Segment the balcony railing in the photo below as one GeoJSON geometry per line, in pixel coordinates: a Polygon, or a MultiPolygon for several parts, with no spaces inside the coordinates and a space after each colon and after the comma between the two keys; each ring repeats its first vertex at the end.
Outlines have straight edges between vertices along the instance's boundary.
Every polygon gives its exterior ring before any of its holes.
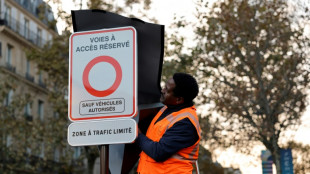
{"type": "MultiPolygon", "coordinates": [[[[55,20],[53,14],[51,7],[45,2],[42,0],[37,0],[36,2],[31,0],[15,0],[16,2],[29,12],[33,14],[36,17],[42,21],[45,25],[49,25],[49,22],[51,22],[55,20]],[[40,19],[40,18],[43,14],[44,15],[44,19],[40,19]]],[[[55,32],[56,30],[56,25],[55,27],[55,32]]]]}
{"type": "Polygon", "coordinates": [[[46,85],[43,81],[39,80],[38,85],[42,87],[42,88],[46,88],[46,85]]]}
{"type": "Polygon", "coordinates": [[[28,73],[26,73],[25,76],[26,79],[32,82],[34,82],[34,77],[28,73]]]}
{"type": "MultiPolygon", "coordinates": [[[[4,68],[8,70],[13,73],[16,73],[16,67],[15,67],[11,64],[9,63],[7,63],[3,65],[0,65],[1,68],[4,68]]],[[[24,78],[29,81],[33,83],[35,83],[35,80],[34,76],[33,76],[26,72],[24,78]]],[[[38,80],[38,82],[36,84],[40,86],[41,87],[46,89],[47,87],[46,83],[42,80],[38,80]]]]}
{"type": "Polygon", "coordinates": [[[6,63],[6,64],[5,68],[14,73],[16,73],[16,67],[12,66],[10,63],[6,63]]]}
{"type": "Polygon", "coordinates": [[[33,116],[27,113],[24,113],[25,119],[28,121],[33,121],[33,116]]]}
{"type": "Polygon", "coordinates": [[[13,31],[21,36],[33,44],[41,48],[45,45],[46,41],[47,40],[45,40],[35,32],[32,30],[27,26],[23,24],[18,20],[11,16],[6,16],[6,14],[1,14],[0,23],[0,25],[4,25],[11,29],[13,31]]]}

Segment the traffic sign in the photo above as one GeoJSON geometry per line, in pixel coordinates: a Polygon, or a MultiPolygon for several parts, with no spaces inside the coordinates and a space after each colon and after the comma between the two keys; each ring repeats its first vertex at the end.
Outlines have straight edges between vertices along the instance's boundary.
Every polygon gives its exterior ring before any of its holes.
{"type": "Polygon", "coordinates": [[[73,33],[70,38],[69,79],[69,119],[73,121],[97,120],[107,118],[132,117],[137,114],[137,36],[135,28],[131,27],[123,27],[119,28],[97,30],[73,33]]]}
{"type": "Polygon", "coordinates": [[[114,144],[127,143],[131,143],[135,140],[138,133],[137,130],[137,125],[136,121],[130,118],[118,119],[107,119],[99,121],[79,122],[75,122],[70,124],[68,128],[68,143],[72,146],[86,146],[93,145],[114,144]]]}

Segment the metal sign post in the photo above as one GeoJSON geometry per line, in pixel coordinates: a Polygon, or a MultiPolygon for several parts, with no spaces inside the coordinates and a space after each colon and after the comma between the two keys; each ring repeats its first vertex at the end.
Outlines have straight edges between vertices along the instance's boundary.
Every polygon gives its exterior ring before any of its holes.
{"type": "Polygon", "coordinates": [[[100,148],[100,174],[109,174],[109,145],[101,145],[100,148]]]}

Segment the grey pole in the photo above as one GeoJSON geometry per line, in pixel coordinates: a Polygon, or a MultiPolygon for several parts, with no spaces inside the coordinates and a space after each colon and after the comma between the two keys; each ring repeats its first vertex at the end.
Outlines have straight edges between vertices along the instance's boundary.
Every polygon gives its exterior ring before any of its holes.
{"type": "Polygon", "coordinates": [[[109,174],[109,145],[101,145],[100,148],[100,174],[109,174]]]}
{"type": "Polygon", "coordinates": [[[199,169],[198,162],[198,158],[195,163],[196,169],[196,174],[200,174],[199,169]]]}

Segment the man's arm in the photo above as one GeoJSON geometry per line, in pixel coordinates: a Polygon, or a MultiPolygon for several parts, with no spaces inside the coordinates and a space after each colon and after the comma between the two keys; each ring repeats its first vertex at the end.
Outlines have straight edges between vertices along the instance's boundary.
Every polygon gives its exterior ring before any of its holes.
{"type": "Polygon", "coordinates": [[[136,141],[142,150],[143,151],[149,156],[153,159],[158,162],[162,162],[166,160],[181,149],[188,147],[196,143],[199,138],[196,129],[193,124],[192,124],[188,118],[186,118],[174,124],[171,128],[167,130],[159,142],[155,142],[151,140],[147,137],[141,133],[140,132],[136,141]]]}

